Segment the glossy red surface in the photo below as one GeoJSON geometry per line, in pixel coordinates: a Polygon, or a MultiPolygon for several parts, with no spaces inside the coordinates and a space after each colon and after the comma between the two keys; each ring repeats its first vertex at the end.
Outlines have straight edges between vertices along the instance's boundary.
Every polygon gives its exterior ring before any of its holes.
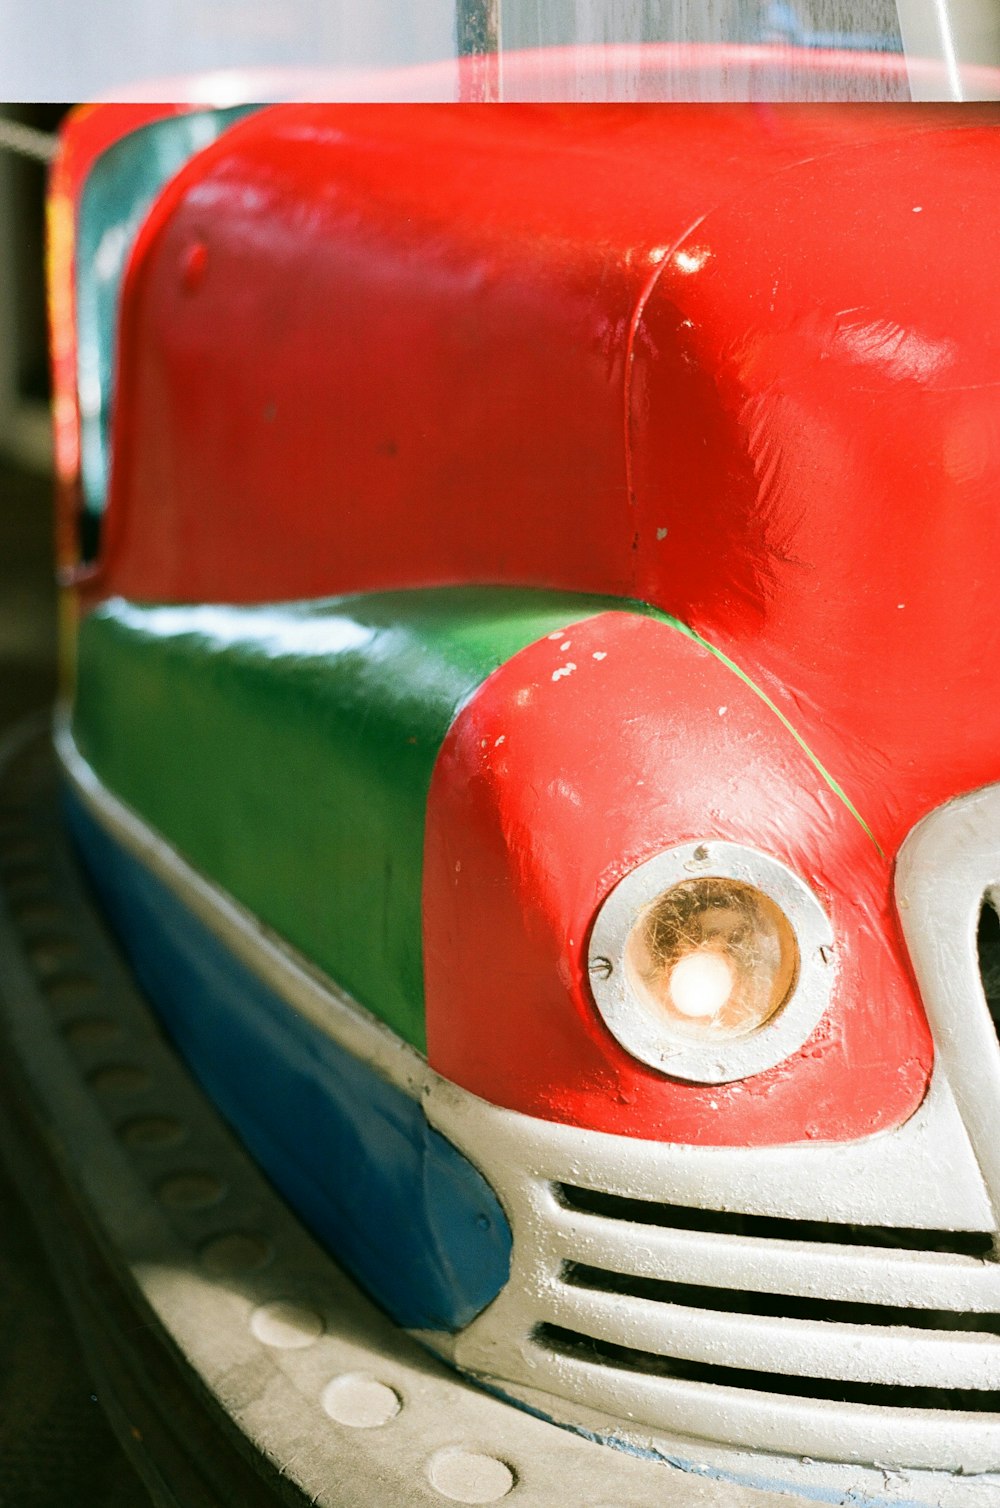
{"type": "Polygon", "coordinates": [[[897,1124],[916,1108],[923,1095],[933,1050],[895,924],[888,863],[779,720],[738,676],[711,653],[665,622],[610,612],[524,650],[492,676],[453,726],[438,761],[431,793],[424,880],[428,1055],[439,1070],[485,1098],[536,1115],[624,1134],[693,1142],[749,1144],[857,1137],[897,1124]],[[670,1081],[623,1052],[594,1009],[588,983],[587,952],[593,915],[616,882],[636,865],[678,842],[714,839],[742,842],[779,858],[809,883],[834,925],[838,971],[831,1006],[804,1049],[773,1069],[742,1082],[707,1086],[670,1081]]]}
{"type": "MultiPolygon", "coordinates": [[[[764,688],[856,805],[887,857],[775,746],[753,801],[743,776],[758,740],[793,740],[757,699],[743,733],[705,738],[707,690],[686,685],[691,648],[663,670],[650,747],[699,741],[670,765],[670,807],[654,811],[630,774],[607,822],[608,771],[585,802],[595,856],[584,884],[579,833],[531,847],[522,810],[542,778],[544,717],[525,743],[540,774],[490,786],[474,813],[438,781],[430,814],[429,855],[459,844],[455,823],[477,822],[486,854],[503,852],[538,935],[502,906],[488,928],[465,916],[479,945],[448,978],[428,975],[433,1062],[488,1097],[595,1125],[614,1074],[630,1107],[618,1129],[728,1142],[853,1135],[900,1118],[919,1101],[931,1050],[888,912],[889,864],[912,823],[947,797],[1000,777],[1000,699],[995,694],[1000,483],[999,138],[991,110],[768,108],[410,110],[288,106],[240,125],[174,180],[140,235],[126,289],[107,562],[94,590],[144,598],[249,600],[460,581],[515,582],[647,598],[691,624],[764,688]],[[555,897],[572,901],[574,940],[609,877],[664,843],[731,830],[804,866],[844,916],[846,956],[835,1041],[740,1092],[679,1089],[609,1055],[572,969],[551,952],[555,897]],[[544,1012],[559,1018],[529,1058],[516,987],[546,969],[544,1012]],[[499,957],[508,987],[484,1023],[472,1003],[499,957]],[[196,287],[185,273],[199,244],[206,249],[196,287]],[[465,1029],[470,1011],[490,1033],[485,1046],[465,1029]],[[885,938],[869,974],[869,928],[885,938]]],[[[547,725],[551,768],[579,737],[648,769],[628,702],[644,688],[637,644],[629,692],[547,725]]],[[[428,878],[427,928],[432,955],[455,921],[455,894],[428,878]]],[[[496,681],[457,729],[447,768],[465,769],[467,727],[490,714],[496,681]]]]}
{"type": "MultiPolygon", "coordinates": [[[[799,193],[790,222],[772,201],[801,159],[854,160],[844,197],[878,220],[882,154],[894,149],[915,160],[922,182],[939,140],[918,134],[927,112],[745,109],[446,110],[285,107],[249,122],[197,159],[162,198],[137,246],[122,332],[121,401],[109,524],[114,537],[107,584],[135,595],[258,596],[447,579],[512,579],[635,589],[643,563],[633,551],[626,446],[643,438],[647,338],[677,279],[658,265],[719,203],[754,195],[749,276],[769,290],[774,254],[793,260],[799,228],[818,216],[815,196],[799,193]],[[205,240],[208,264],[199,290],[186,289],[181,269],[193,243],[205,240]],[[635,347],[640,379],[622,394],[635,347]]],[[[693,389],[690,354],[676,334],[654,365],[704,426],[727,412],[710,391],[693,389]]],[[[713,317],[712,327],[724,342],[753,338],[753,322],[768,311],[750,306],[747,330],[713,317]]],[[[892,272],[845,248],[889,288],[892,272]]],[[[702,280],[686,276],[677,290],[687,299],[702,280]]],[[[825,302],[818,288],[808,287],[809,308],[825,302]]],[[[819,269],[800,264],[808,286],[819,269]]]]}

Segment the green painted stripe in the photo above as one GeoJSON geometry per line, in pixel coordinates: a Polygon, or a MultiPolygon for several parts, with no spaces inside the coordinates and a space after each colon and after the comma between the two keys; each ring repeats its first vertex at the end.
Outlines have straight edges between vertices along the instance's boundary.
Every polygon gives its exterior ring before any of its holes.
{"type": "Polygon", "coordinates": [[[666,614],[656,613],[657,617],[669,623],[687,637],[706,649],[739,678],[769,709],[779,720],[806,755],[824,781],[860,825],[875,846],[880,857],[884,857],[884,852],[873,832],[841,786],[826,768],[791,722],[767,694],[737,663],[688,625],[666,614]]]}
{"type": "Polygon", "coordinates": [[[424,1047],[421,894],[426,798],[442,740],[461,705],[494,670],[528,644],[622,603],[618,600],[550,592],[488,588],[413,591],[272,606],[138,606],[118,599],[102,605],[81,624],[74,731],[78,745],[101,779],[194,864],[419,1049],[424,1047]]]}

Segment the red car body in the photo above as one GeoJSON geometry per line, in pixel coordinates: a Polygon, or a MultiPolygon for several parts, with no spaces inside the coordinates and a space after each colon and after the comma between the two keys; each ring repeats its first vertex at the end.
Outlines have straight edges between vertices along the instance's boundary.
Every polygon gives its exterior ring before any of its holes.
{"type": "MultiPolygon", "coordinates": [[[[64,429],[64,567],[83,613],[107,603],[244,605],[472,585],[601,595],[620,603],[528,645],[478,684],[449,725],[430,780],[422,861],[427,1063],[442,1097],[513,1113],[541,1139],[579,1131],[583,1172],[554,1174],[540,1152],[529,1177],[588,1187],[587,1156],[617,1158],[610,1199],[651,1202],[658,1152],[767,1157],[766,1195],[747,1161],[743,1193],[706,1188],[706,1208],[856,1226],[873,1221],[863,1159],[915,1121],[941,1062],[977,1149],[989,1127],[966,1103],[947,1010],[918,980],[897,857],[923,819],[999,780],[1000,385],[998,121],[990,108],[661,107],[394,109],[289,104],[237,124],[168,182],[136,235],[121,296],[108,501],[97,563],[80,568],[72,545],[75,375],[69,326],[56,322],[64,429]],[[607,898],[641,866],[704,841],[763,853],[801,878],[831,925],[829,1003],[803,1041],[753,1075],[674,1076],[629,1052],[595,1001],[593,935],[607,898]],[[858,1151],[857,1187],[806,1186],[810,1147],[858,1151]],[[786,1151],[803,1175],[785,1208],[779,1190],[786,1151]]],[[[940,1184],[885,1217],[885,1227],[973,1230],[988,1241],[987,1193],[967,1216],[943,1156],[940,1184]]],[[[976,1413],[968,1445],[900,1445],[903,1465],[988,1468],[976,1413]]],[[[461,1365],[507,1385],[489,1335],[453,1352],[461,1365]]],[[[881,1390],[923,1382],[895,1362],[860,1382],[881,1390]]],[[[828,1298],[901,1307],[930,1301],[876,1297],[870,1272],[861,1288],[828,1298]]],[[[658,1355],[607,1321],[590,1339],[658,1355]]],[[[769,1387],[760,1351],[725,1364],[769,1387]]],[[[883,1460],[865,1429],[839,1459],[883,1460]]],[[[743,1446],[759,1424],[720,1425],[719,1440],[743,1446]]],[[[773,1448],[808,1455],[812,1437],[798,1427],[773,1448]]],[[[977,984],[988,1061],[1000,1050],[977,984]]],[[[973,961],[981,884],[963,945],[973,961]]],[[[510,1391],[540,1407],[520,1374],[510,1391]]],[[[592,1399],[572,1374],[565,1396],[592,1399]]],[[[488,1149],[468,1153],[490,1179],[488,1149]]],[[[74,194],[71,155],[60,191],[74,194]]]]}
{"type": "MultiPolygon", "coordinates": [[[[427,895],[431,1059],[450,1077],[496,1102],[631,1134],[732,1143],[847,1138],[898,1123],[920,1103],[932,1050],[890,901],[894,852],[917,820],[949,797],[997,778],[1000,711],[990,712],[997,476],[1000,463],[992,310],[1000,229],[982,203],[983,155],[996,137],[990,112],[776,110],[749,106],[707,112],[620,110],[463,114],[460,170],[450,114],[296,107],[249,122],[173,182],[142,229],[123,306],[115,450],[104,560],[86,595],[238,602],[473,581],[555,586],[649,601],[684,621],[734,662],[779,710],[748,772],[742,709],[760,710],[716,663],[665,709],[635,709],[635,743],[600,768],[613,698],[669,674],[636,625],[619,673],[566,685],[560,712],[574,729],[566,773],[588,772],[541,891],[529,865],[513,894],[467,866],[460,889],[444,870],[455,824],[479,824],[486,867],[495,823],[519,823],[526,778],[492,771],[486,812],[469,805],[475,787],[442,780],[432,797],[427,895]],[[696,832],[707,807],[725,836],[764,842],[821,887],[850,946],[842,953],[839,998],[822,1039],[751,1090],[666,1086],[587,1026],[585,944],[590,917],[612,873],[696,832]],[[562,947],[568,926],[579,1027],[569,1035],[557,1008],[509,987],[562,947]],[[654,780],[639,784],[667,743],[728,701],[667,809],[654,780]],[[466,885],[510,900],[455,948],[454,911],[467,911],[466,885]],[[587,814],[610,811],[608,853],[587,814]],[[494,1023],[486,1062],[477,1010],[494,1023]],[[488,934],[497,961],[484,971],[479,949],[488,934]],[[330,310],[321,335],[304,310],[330,310]],[[540,1071],[523,1075],[525,1041],[540,1071]],[[347,493],[349,510],[322,503],[347,493]]],[[[469,761],[473,720],[491,724],[488,701],[454,729],[447,757],[469,761]]],[[[524,733],[549,765],[561,730],[542,721],[524,733]]]]}

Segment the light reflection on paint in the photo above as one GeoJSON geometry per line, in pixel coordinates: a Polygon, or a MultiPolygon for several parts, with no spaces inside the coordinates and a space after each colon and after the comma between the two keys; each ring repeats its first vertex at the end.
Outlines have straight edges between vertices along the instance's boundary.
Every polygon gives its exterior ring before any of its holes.
{"type": "Polygon", "coordinates": [[[876,319],[868,321],[860,320],[841,325],[834,336],[833,347],[855,363],[880,369],[892,379],[928,382],[952,364],[957,353],[955,343],[947,338],[938,340],[903,327],[890,319],[876,319]]]}
{"type": "Polygon", "coordinates": [[[347,616],[333,616],[327,611],[315,616],[291,616],[286,606],[264,607],[243,607],[223,605],[136,607],[120,599],[113,604],[116,618],[127,626],[155,638],[168,639],[184,634],[197,635],[221,648],[239,644],[272,656],[286,655],[323,657],[366,647],[376,638],[377,629],[359,624],[347,616]]]}
{"type": "Polygon", "coordinates": [[[704,267],[709,259],[711,254],[708,248],[703,247],[677,251],[673,258],[674,264],[679,271],[686,274],[696,273],[704,267]]]}

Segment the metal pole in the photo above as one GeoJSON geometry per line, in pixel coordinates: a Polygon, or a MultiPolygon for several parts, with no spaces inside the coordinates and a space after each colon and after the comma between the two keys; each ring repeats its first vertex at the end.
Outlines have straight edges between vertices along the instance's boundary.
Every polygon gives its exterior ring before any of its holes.
{"type": "Polygon", "coordinates": [[[456,30],[457,52],[460,59],[473,59],[463,74],[461,92],[463,100],[497,101],[500,97],[501,0],[456,0],[456,30]]]}
{"type": "Polygon", "coordinates": [[[966,76],[969,66],[1000,64],[1000,6],[996,0],[897,0],[901,33],[910,69],[911,90],[915,99],[945,99],[959,101],[977,97],[966,76]],[[939,66],[930,73],[913,66],[916,60],[930,60],[939,66]]]}

